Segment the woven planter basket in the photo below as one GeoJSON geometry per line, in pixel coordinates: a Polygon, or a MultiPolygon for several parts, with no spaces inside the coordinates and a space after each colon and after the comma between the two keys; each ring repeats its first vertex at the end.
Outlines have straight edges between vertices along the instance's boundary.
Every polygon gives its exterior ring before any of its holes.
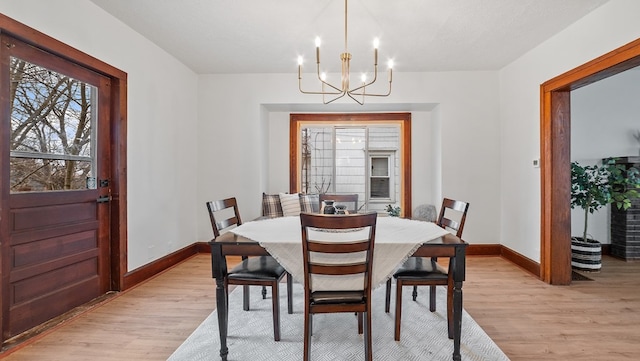
{"type": "Polygon", "coordinates": [[[600,242],[589,239],[585,242],[581,237],[573,237],[571,241],[572,258],[571,261],[572,268],[583,271],[598,271],[601,269],[602,259],[602,247],[600,242]]]}

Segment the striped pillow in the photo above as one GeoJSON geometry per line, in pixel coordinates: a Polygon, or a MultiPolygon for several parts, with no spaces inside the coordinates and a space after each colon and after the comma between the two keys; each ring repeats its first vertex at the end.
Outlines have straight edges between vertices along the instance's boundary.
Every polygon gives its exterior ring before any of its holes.
{"type": "Polygon", "coordinates": [[[263,193],[262,208],[262,215],[266,217],[283,217],[283,212],[280,201],[280,198],[278,194],[267,194],[263,193]]]}
{"type": "Polygon", "coordinates": [[[300,194],[300,198],[301,212],[310,213],[319,213],[319,199],[317,194],[300,194]]]}
{"type": "Polygon", "coordinates": [[[301,213],[300,198],[298,193],[289,194],[281,193],[279,194],[280,202],[284,216],[297,216],[301,213]]]}

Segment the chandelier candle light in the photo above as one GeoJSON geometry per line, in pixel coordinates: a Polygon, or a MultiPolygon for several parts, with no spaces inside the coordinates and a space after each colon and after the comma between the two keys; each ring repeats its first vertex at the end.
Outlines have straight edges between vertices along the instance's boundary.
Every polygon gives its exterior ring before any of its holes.
{"type": "Polygon", "coordinates": [[[347,95],[352,99],[361,105],[363,105],[366,96],[384,97],[390,95],[391,91],[393,61],[389,59],[388,66],[388,79],[389,87],[387,93],[381,94],[367,93],[367,87],[375,83],[377,79],[378,69],[378,50],[379,40],[374,38],[374,76],[372,82],[366,83],[366,74],[362,74],[361,81],[361,85],[353,89],[350,89],[350,61],[352,57],[347,48],[347,0],[345,0],[344,41],[344,51],[340,56],[342,66],[341,75],[341,86],[339,87],[332,85],[326,81],[326,74],[320,72],[320,49],[321,41],[319,37],[315,39],[316,51],[317,75],[318,79],[321,83],[321,91],[306,91],[302,89],[302,66],[303,60],[302,56],[298,56],[298,80],[300,93],[309,94],[317,94],[322,95],[323,103],[328,104],[347,95]],[[327,101],[325,96],[333,96],[327,101]],[[326,91],[326,87],[331,88],[326,91]]]}

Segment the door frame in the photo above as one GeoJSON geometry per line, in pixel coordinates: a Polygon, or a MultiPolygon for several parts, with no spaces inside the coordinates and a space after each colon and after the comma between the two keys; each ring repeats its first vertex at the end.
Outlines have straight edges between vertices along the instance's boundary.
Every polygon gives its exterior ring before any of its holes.
{"type": "Polygon", "coordinates": [[[540,277],[546,284],[567,285],[571,283],[571,223],[570,194],[571,190],[570,167],[570,140],[571,113],[570,92],[582,87],[625,71],[640,65],[640,38],[547,81],[540,85],[541,101],[540,117],[541,155],[541,249],[540,277]]]}
{"type": "MultiPolygon", "coordinates": [[[[110,219],[110,290],[121,291],[125,285],[124,278],[127,271],[127,182],[126,172],[127,130],[127,73],[120,70],[68,45],[0,13],[0,32],[10,35],[26,43],[101,74],[111,79],[110,127],[111,137],[111,165],[110,184],[112,197],[110,219]]],[[[2,199],[3,204],[6,204],[6,199],[2,199]]]]}

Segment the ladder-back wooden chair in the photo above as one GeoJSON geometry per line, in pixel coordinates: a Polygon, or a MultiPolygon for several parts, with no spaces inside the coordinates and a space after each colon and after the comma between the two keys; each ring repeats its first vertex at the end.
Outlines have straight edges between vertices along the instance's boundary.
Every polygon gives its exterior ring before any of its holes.
{"type": "MultiPolygon", "coordinates": [[[[417,298],[417,286],[430,286],[430,293],[429,303],[431,312],[436,311],[436,286],[441,285],[447,286],[447,313],[449,338],[453,338],[453,294],[452,263],[450,259],[448,270],[438,264],[436,258],[411,257],[392,275],[396,280],[396,300],[395,323],[394,339],[399,342],[400,338],[402,295],[402,286],[413,286],[412,298],[415,302],[417,298]]],[[[436,224],[441,227],[455,233],[456,237],[461,237],[470,203],[444,198],[436,224]]],[[[389,313],[390,305],[391,278],[386,283],[386,293],[385,312],[389,313]]]]}
{"type": "MultiPolygon", "coordinates": [[[[225,281],[228,293],[228,285],[243,285],[243,308],[245,312],[249,310],[249,285],[263,286],[262,297],[266,299],[266,287],[271,287],[272,291],[273,324],[274,330],[274,340],[279,342],[280,338],[279,285],[286,273],[287,281],[288,314],[292,314],[292,278],[278,262],[271,256],[248,257],[244,256],[242,262],[228,271],[225,281]]],[[[218,237],[220,232],[242,224],[242,223],[235,197],[221,200],[206,202],[214,235],[214,237],[218,237]]]]}
{"type": "Polygon", "coordinates": [[[358,333],[364,333],[365,360],[372,360],[371,315],[371,277],[377,214],[331,215],[303,213],[299,216],[301,220],[303,251],[305,304],[304,331],[304,361],[310,361],[312,318],[315,313],[356,313],[358,317],[358,333]],[[357,275],[362,274],[362,284],[347,290],[334,286],[346,275],[357,275]],[[334,278],[328,284],[335,287],[327,289],[313,286],[317,276],[334,278]],[[330,255],[342,257],[349,256],[342,264],[330,255]],[[340,241],[335,241],[336,230],[340,230],[340,241]]]}

